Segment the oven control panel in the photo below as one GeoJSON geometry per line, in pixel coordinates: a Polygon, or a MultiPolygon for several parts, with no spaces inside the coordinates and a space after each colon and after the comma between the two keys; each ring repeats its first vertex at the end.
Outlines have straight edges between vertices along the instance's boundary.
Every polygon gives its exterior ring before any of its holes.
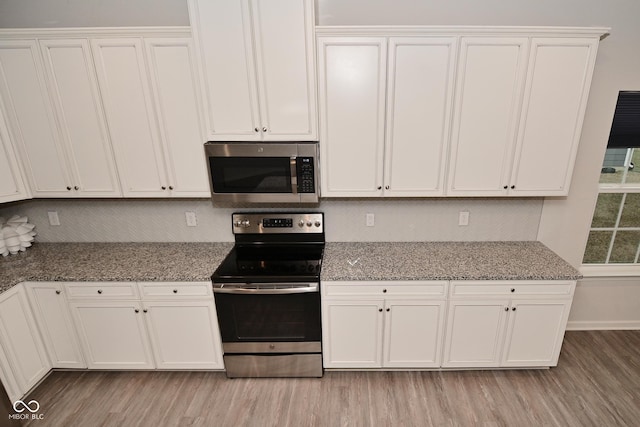
{"type": "Polygon", "coordinates": [[[324,222],[323,213],[236,213],[232,214],[233,234],[260,234],[264,233],[277,234],[316,233],[324,233],[324,222]]]}

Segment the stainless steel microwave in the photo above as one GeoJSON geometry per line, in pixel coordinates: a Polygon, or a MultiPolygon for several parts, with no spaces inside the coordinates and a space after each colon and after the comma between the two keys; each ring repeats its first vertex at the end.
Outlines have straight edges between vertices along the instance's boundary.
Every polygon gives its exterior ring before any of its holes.
{"type": "Polygon", "coordinates": [[[318,160],[318,142],[248,143],[243,142],[208,142],[204,144],[213,201],[240,203],[317,203],[319,199],[318,160]]]}

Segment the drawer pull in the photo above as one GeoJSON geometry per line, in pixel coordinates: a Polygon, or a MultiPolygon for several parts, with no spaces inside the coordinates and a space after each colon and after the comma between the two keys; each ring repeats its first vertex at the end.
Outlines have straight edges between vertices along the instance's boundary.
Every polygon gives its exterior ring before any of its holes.
{"type": "Polygon", "coordinates": [[[387,289],[383,289],[383,293],[387,293],[387,289]]]}
{"type": "Polygon", "coordinates": [[[508,312],[509,311],[509,307],[505,307],[504,310],[508,312]]]}
{"type": "Polygon", "coordinates": [[[515,288],[511,288],[510,291],[510,292],[514,293],[512,292],[515,292],[515,288]]]}
{"type": "Polygon", "coordinates": [[[60,296],[61,292],[60,290],[56,290],[55,292],[58,296],[59,294],[60,296]]]}
{"type": "Polygon", "coordinates": [[[143,309],[143,312],[146,313],[148,312],[148,309],[143,309]]]}
{"type": "Polygon", "coordinates": [[[390,310],[390,308],[387,308],[386,311],[389,312],[390,310]]]}
{"type": "Polygon", "coordinates": [[[379,308],[378,311],[381,312],[384,310],[381,308],[379,308]]]}
{"type": "Polygon", "coordinates": [[[135,309],[135,311],[134,309],[135,313],[139,313],[139,309],[135,309]]]}
{"type": "Polygon", "coordinates": [[[98,290],[97,291],[98,294],[102,294],[103,291],[100,289],[98,290]]]}
{"type": "Polygon", "coordinates": [[[516,311],[516,307],[514,307],[513,306],[512,311],[516,311]]]}
{"type": "Polygon", "coordinates": [[[177,289],[173,289],[173,293],[176,294],[178,293],[178,290],[177,289]]]}

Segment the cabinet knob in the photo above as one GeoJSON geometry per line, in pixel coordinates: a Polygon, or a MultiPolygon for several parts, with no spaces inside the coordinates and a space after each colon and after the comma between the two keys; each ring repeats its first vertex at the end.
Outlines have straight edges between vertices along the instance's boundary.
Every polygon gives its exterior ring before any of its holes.
{"type": "Polygon", "coordinates": [[[387,308],[386,311],[389,312],[390,310],[390,308],[387,308]]]}
{"type": "Polygon", "coordinates": [[[510,292],[514,293],[512,292],[515,292],[515,288],[511,288],[510,291],[510,292]]]}
{"type": "Polygon", "coordinates": [[[97,291],[98,294],[102,294],[103,291],[100,289],[98,290],[97,291]]]}
{"type": "Polygon", "coordinates": [[[67,186],[66,188],[69,192],[72,188],[71,186],[67,186]]]}
{"type": "Polygon", "coordinates": [[[382,189],[382,186],[378,186],[377,189],[380,190],[382,189]]]}
{"type": "Polygon", "coordinates": [[[508,186],[506,185],[502,188],[507,189],[508,189],[508,186]]]}
{"type": "Polygon", "coordinates": [[[386,188],[384,189],[389,190],[390,188],[390,186],[388,185],[384,187],[386,188]]]}
{"type": "Polygon", "coordinates": [[[255,127],[257,128],[254,128],[255,133],[256,132],[259,132],[259,128],[255,127]]]}
{"type": "Polygon", "coordinates": [[[79,190],[79,186],[74,186],[74,190],[77,190],[75,191],[79,190]]]}
{"type": "Polygon", "coordinates": [[[178,293],[178,290],[177,289],[173,289],[173,293],[176,294],[178,293]]]}
{"type": "Polygon", "coordinates": [[[168,190],[172,190],[175,188],[172,186],[167,187],[170,189],[168,190]]]}
{"type": "Polygon", "coordinates": [[[381,308],[379,308],[378,311],[381,312],[384,310],[381,308]]]}
{"type": "Polygon", "coordinates": [[[514,189],[515,189],[515,185],[513,185],[509,188],[514,189]]]}
{"type": "Polygon", "coordinates": [[[55,292],[58,296],[59,294],[60,296],[61,292],[60,290],[56,290],[55,292]]]}
{"type": "Polygon", "coordinates": [[[148,309],[143,309],[143,312],[146,313],[148,312],[148,309]]]}
{"type": "Polygon", "coordinates": [[[383,291],[383,293],[387,293],[387,289],[383,289],[382,293],[383,291]]]}
{"type": "Polygon", "coordinates": [[[168,188],[165,186],[161,186],[162,191],[163,190],[166,190],[168,188]]]}
{"type": "Polygon", "coordinates": [[[133,310],[136,312],[134,313],[139,313],[140,310],[138,309],[133,310]]]}
{"type": "Polygon", "coordinates": [[[263,127],[262,130],[263,132],[267,132],[268,128],[267,130],[267,127],[263,127]]]}
{"type": "Polygon", "coordinates": [[[504,310],[508,312],[509,311],[509,307],[505,307],[504,310]]]}
{"type": "Polygon", "coordinates": [[[512,311],[516,311],[516,307],[512,307],[512,311]]]}

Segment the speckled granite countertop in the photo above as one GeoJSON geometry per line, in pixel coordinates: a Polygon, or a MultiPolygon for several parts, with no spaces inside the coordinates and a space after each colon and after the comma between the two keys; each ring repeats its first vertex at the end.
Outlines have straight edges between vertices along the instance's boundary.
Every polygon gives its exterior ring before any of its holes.
{"type": "Polygon", "coordinates": [[[581,277],[579,272],[540,242],[422,242],[326,243],[321,276],[322,280],[331,281],[348,280],[352,281],[377,280],[574,280],[581,277]]]}
{"type": "MultiPolygon", "coordinates": [[[[321,279],[329,281],[346,280],[356,281],[373,280],[573,280],[581,277],[578,271],[539,242],[421,242],[333,243],[326,243],[321,279]]],[[[23,281],[207,281],[232,247],[233,243],[37,243],[25,252],[0,259],[0,293],[23,281]]]]}
{"type": "Polygon", "coordinates": [[[203,281],[210,280],[210,276],[232,247],[233,243],[36,243],[25,252],[0,258],[0,293],[23,281],[203,281]]]}

